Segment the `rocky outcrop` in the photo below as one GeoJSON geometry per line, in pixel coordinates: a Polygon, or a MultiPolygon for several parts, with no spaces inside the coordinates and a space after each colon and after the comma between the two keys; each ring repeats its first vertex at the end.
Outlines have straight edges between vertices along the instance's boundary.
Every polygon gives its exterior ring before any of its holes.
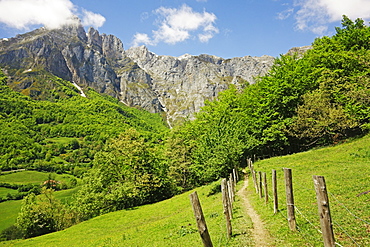
{"type": "Polygon", "coordinates": [[[305,53],[309,50],[313,48],[312,46],[303,46],[301,47],[294,47],[290,49],[289,50],[286,54],[287,55],[293,56],[293,55],[298,57],[296,58],[301,58],[304,54],[305,53]]]}
{"type": "Polygon", "coordinates": [[[116,74],[108,62],[103,53],[104,44],[103,39],[96,30],[91,30],[87,35],[82,25],[77,26],[66,26],[57,30],[48,30],[43,28],[0,42],[0,65],[3,66],[18,69],[22,69],[43,68],[57,76],[67,80],[72,81],[83,87],[91,86],[101,93],[106,93],[113,96],[118,97],[119,81],[116,74]]]}
{"type": "Polygon", "coordinates": [[[275,58],[269,56],[255,57],[248,56],[228,59],[203,54],[198,56],[184,55],[179,57],[163,56],[156,55],[143,46],[124,50],[122,42],[116,36],[101,34],[91,27],[86,34],[84,27],[80,26],[66,26],[57,30],[48,30],[43,28],[6,40],[0,41],[0,65],[12,69],[25,69],[42,68],[64,79],[75,83],[82,88],[91,87],[98,91],[116,97],[127,105],[142,108],[152,112],[166,112],[168,123],[172,125],[187,118],[192,118],[197,111],[203,106],[205,100],[211,100],[217,97],[218,93],[228,88],[230,84],[234,84],[241,89],[246,83],[255,83],[255,77],[266,74],[272,65],[275,58]]]}
{"type": "MultiPolygon", "coordinates": [[[[174,123],[187,118],[192,118],[195,112],[199,111],[204,104],[205,100],[211,100],[215,98],[219,92],[227,89],[230,84],[234,84],[239,87],[243,87],[246,83],[255,83],[255,77],[266,74],[273,64],[274,58],[270,56],[254,57],[247,56],[238,58],[226,59],[214,56],[204,54],[197,56],[188,55],[188,54],[178,57],[164,56],[159,56],[149,51],[145,46],[128,49],[124,54],[136,63],[138,67],[145,71],[146,76],[142,78],[141,83],[149,85],[150,90],[155,92],[155,94],[167,112],[169,122],[174,123]]],[[[121,75],[121,82],[126,79],[128,75],[121,75]]]]}

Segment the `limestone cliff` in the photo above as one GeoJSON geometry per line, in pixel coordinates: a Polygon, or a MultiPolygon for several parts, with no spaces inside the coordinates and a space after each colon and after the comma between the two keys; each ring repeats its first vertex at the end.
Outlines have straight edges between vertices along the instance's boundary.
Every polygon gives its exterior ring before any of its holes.
{"type": "MultiPolygon", "coordinates": [[[[124,50],[122,43],[118,38],[112,35],[101,34],[91,27],[86,34],[84,27],[80,26],[68,26],[55,30],[40,29],[8,39],[0,40],[0,66],[9,71],[11,79],[17,72],[13,71],[43,69],[57,76],[75,83],[83,89],[87,87],[92,87],[100,93],[104,93],[116,97],[129,106],[142,108],[152,112],[166,112],[168,123],[172,125],[187,118],[192,118],[197,111],[204,105],[204,101],[214,99],[220,91],[226,90],[231,83],[241,87],[247,83],[255,83],[255,77],[266,74],[272,65],[275,58],[269,56],[255,57],[248,56],[228,59],[203,54],[198,56],[184,55],[179,57],[163,56],[156,55],[143,46],[124,50]]],[[[22,86],[29,87],[29,83],[22,86]]]]}
{"type": "MultiPolygon", "coordinates": [[[[252,57],[248,56],[239,58],[225,59],[216,56],[206,55],[193,56],[187,54],[179,57],[163,56],[159,56],[149,51],[145,46],[130,48],[125,52],[126,56],[130,58],[146,73],[146,77],[142,77],[141,83],[148,85],[148,89],[155,93],[161,103],[167,111],[169,122],[175,122],[182,119],[189,118],[203,106],[205,100],[211,100],[217,96],[219,92],[227,89],[229,84],[234,84],[241,88],[246,83],[254,83],[256,76],[264,75],[272,65],[274,58],[269,56],[257,57],[252,57]]],[[[121,85],[129,84],[134,88],[136,79],[127,84],[127,74],[121,76],[121,85]]]]}

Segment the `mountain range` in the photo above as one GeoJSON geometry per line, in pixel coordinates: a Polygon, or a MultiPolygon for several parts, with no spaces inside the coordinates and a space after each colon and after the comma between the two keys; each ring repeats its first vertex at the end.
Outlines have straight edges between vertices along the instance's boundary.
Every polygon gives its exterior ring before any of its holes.
{"type": "Polygon", "coordinates": [[[43,86],[34,77],[43,71],[72,82],[83,95],[83,91],[89,87],[100,93],[109,95],[117,98],[126,105],[144,109],[150,112],[161,113],[165,116],[170,127],[186,119],[192,119],[194,115],[204,104],[205,100],[211,100],[217,97],[218,93],[228,88],[229,84],[234,84],[239,88],[255,82],[255,78],[266,74],[273,64],[275,58],[270,56],[254,57],[248,56],[225,59],[215,56],[203,54],[196,56],[187,54],[177,57],[158,55],[151,52],[145,46],[135,47],[125,50],[120,39],[112,35],[101,34],[92,27],[86,32],[82,25],[68,25],[58,29],[49,30],[43,27],[27,33],[12,38],[0,40],[0,65],[9,79],[8,84],[13,89],[38,99],[45,89],[54,90],[46,81],[43,86]]]}

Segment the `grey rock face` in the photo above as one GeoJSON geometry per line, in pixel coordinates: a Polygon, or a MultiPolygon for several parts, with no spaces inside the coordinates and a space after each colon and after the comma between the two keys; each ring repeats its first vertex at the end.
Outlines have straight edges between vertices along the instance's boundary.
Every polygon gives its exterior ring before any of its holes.
{"type": "Polygon", "coordinates": [[[266,74],[273,64],[274,58],[269,56],[255,57],[248,56],[237,58],[225,59],[210,55],[191,56],[187,54],[179,57],[159,56],[151,52],[145,46],[132,48],[125,51],[122,43],[116,36],[101,34],[91,27],[86,34],[84,27],[80,26],[66,26],[57,30],[47,30],[43,28],[6,40],[0,41],[0,66],[18,69],[29,69],[38,66],[64,79],[75,82],[82,88],[91,87],[101,93],[105,93],[118,98],[124,103],[130,106],[142,108],[152,112],[166,112],[169,125],[173,125],[188,118],[193,118],[195,112],[199,111],[205,100],[211,100],[217,97],[218,93],[228,88],[230,84],[234,84],[241,89],[246,83],[255,83],[255,77],[266,74]]]}
{"type": "MultiPolygon", "coordinates": [[[[270,56],[256,57],[252,57],[248,56],[239,58],[225,59],[218,57],[204,54],[197,56],[188,55],[188,54],[179,57],[163,56],[159,56],[149,51],[145,46],[131,48],[125,52],[126,56],[130,58],[143,70],[149,75],[146,82],[155,93],[167,112],[168,122],[177,124],[177,122],[187,118],[193,118],[195,112],[199,111],[204,104],[204,100],[212,100],[222,91],[228,88],[229,84],[234,84],[238,87],[242,87],[246,83],[255,83],[255,77],[266,74],[273,64],[274,58],[270,56]]],[[[128,75],[122,75],[121,81],[128,75]]]]}
{"type": "Polygon", "coordinates": [[[294,47],[289,50],[286,54],[287,55],[293,56],[294,55],[298,57],[296,58],[301,58],[305,52],[306,54],[306,52],[314,47],[311,46],[303,46],[301,47],[294,47]]]}
{"type": "Polygon", "coordinates": [[[92,87],[101,93],[106,93],[110,95],[118,97],[119,81],[116,74],[107,61],[103,53],[103,39],[96,30],[90,29],[87,35],[82,25],[76,26],[71,25],[55,30],[49,30],[42,28],[36,30],[5,41],[0,41],[0,65],[18,69],[22,68],[29,69],[40,67],[66,80],[73,81],[82,87],[88,86],[92,87]]]}

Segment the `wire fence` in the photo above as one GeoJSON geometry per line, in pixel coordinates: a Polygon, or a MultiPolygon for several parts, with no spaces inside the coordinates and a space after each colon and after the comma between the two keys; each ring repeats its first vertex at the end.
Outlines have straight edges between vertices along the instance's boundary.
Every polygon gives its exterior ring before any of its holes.
{"type": "MultiPolygon", "coordinates": [[[[303,194],[304,199],[294,203],[294,208],[296,220],[297,221],[296,228],[308,246],[322,246],[324,241],[323,242],[322,234],[318,212],[317,203],[314,186],[309,188],[302,183],[302,181],[293,181],[294,187],[294,194],[303,194]]],[[[334,202],[330,204],[330,209],[334,218],[332,221],[332,225],[334,230],[335,242],[335,246],[364,246],[368,244],[369,239],[362,242],[364,236],[357,232],[359,228],[364,227],[357,224],[359,221],[368,228],[370,233],[370,221],[359,216],[355,213],[332,193],[329,190],[327,195],[331,195],[329,201],[334,202]]],[[[284,214],[287,209],[286,201],[284,203],[285,196],[282,192],[284,187],[280,181],[279,185],[278,202],[279,208],[278,212],[284,220],[288,221],[288,216],[284,214]]],[[[270,203],[275,196],[269,190],[267,196],[270,203]]],[[[248,162],[251,172],[259,173],[254,170],[253,164],[250,159],[248,162]]],[[[272,209],[274,208],[273,204],[269,203],[268,207],[272,209]]],[[[263,186],[260,188],[256,188],[256,191],[264,190],[263,186]]],[[[254,184],[258,186],[262,183],[257,181],[254,184]]],[[[259,179],[259,176],[255,176],[257,180],[259,179]]],[[[267,181],[273,176],[271,175],[267,181]]],[[[361,229],[362,233],[365,229],[361,229]]]]}

